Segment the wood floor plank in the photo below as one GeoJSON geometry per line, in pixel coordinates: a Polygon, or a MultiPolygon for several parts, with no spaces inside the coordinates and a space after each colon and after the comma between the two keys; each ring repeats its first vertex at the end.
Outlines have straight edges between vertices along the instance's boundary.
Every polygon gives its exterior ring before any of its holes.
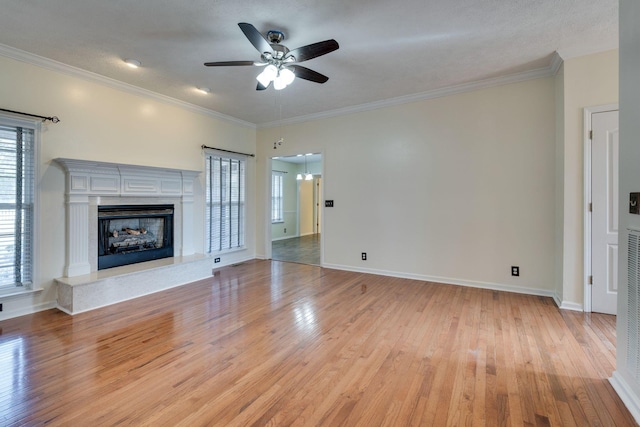
{"type": "Polygon", "coordinates": [[[54,309],[0,322],[0,426],[126,425],[141,426],[633,426],[637,425],[607,380],[615,368],[615,317],[562,311],[548,298],[333,270],[299,264],[257,260],[219,269],[212,278],[71,317],[54,309]]]}

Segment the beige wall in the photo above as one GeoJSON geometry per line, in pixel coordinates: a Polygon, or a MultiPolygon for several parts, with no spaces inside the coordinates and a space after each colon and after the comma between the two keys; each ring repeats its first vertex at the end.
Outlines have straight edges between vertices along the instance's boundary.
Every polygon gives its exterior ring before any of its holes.
{"type": "MultiPolygon", "coordinates": [[[[324,263],[328,266],[451,282],[552,294],[554,286],[555,144],[555,103],[553,78],[544,78],[430,100],[288,126],[258,131],[258,177],[268,174],[266,157],[272,155],[272,142],[283,131],[287,136],[281,155],[303,152],[322,152],[324,197],[335,201],[335,208],[324,208],[324,263]],[[522,275],[517,278],[510,275],[511,265],[520,265],[522,275]],[[368,252],[368,261],[360,261],[360,252],[368,252]]],[[[258,254],[265,249],[265,191],[259,191],[257,196],[258,216],[258,254]]]]}
{"type": "MultiPolygon", "coordinates": [[[[62,121],[57,124],[48,123],[43,126],[39,165],[40,171],[38,183],[40,210],[39,234],[36,238],[36,288],[43,287],[43,291],[29,296],[3,299],[4,310],[0,315],[0,319],[50,306],[56,297],[53,279],[62,276],[65,263],[65,175],[60,166],[51,160],[61,157],[143,165],[202,170],[204,163],[200,147],[203,144],[253,153],[255,145],[255,129],[184,109],[168,103],[114,89],[91,81],[6,58],[0,56],[0,97],[3,108],[45,115],[57,115],[62,121]]],[[[196,185],[194,245],[202,253],[204,229],[204,210],[201,179],[196,185]]],[[[247,204],[247,250],[252,256],[255,251],[255,223],[254,186],[250,185],[247,204]]],[[[254,161],[248,160],[248,182],[255,182],[254,161]]]]}
{"type": "Polygon", "coordinates": [[[618,103],[618,50],[613,50],[596,54],[565,60],[563,69],[564,135],[560,143],[562,148],[558,155],[558,161],[563,162],[561,167],[564,171],[562,186],[563,203],[556,208],[562,210],[563,223],[562,250],[561,256],[562,262],[562,292],[559,296],[563,304],[582,309],[584,294],[583,229],[584,225],[584,167],[584,123],[583,116],[585,107],[618,103]]]}

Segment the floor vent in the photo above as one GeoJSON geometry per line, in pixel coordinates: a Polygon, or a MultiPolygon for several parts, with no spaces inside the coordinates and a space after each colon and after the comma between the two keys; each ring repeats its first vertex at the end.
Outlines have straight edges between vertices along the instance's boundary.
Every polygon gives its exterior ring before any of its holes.
{"type": "Polygon", "coordinates": [[[639,305],[640,297],[640,231],[636,230],[628,229],[629,233],[628,238],[628,298],[627,312],[628,326],[627,334],[628,338],[627,355],[627,367],[630,373],[634,375],[635,379],[640,382],[640,321],[639,323],[640,309],[639,305]]]}

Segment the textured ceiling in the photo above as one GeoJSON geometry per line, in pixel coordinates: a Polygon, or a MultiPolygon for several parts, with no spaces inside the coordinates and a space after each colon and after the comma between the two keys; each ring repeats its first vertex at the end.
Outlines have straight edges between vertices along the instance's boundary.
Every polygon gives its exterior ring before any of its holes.
{"type": "Polygon", "coordinates": [[[0,0],[0,44],[28,52],[202,107],[255,124],[261,124],[366,104],[481,80],[548,67],[554,51],[584,54],[618,46],[618,0],[404,0],[395,2],[376,0],[274,0],[270,1],[204,0],[179,1],[175,0],[0,0]],[[282,91],[255,91],[257,67],[203,67],[206,61],[259,60],[259,55],[238,27],[237,22],[249,22],[262,32],[274,28],[286,33],[285,45],[292,48],[332,38],[339,42],[340,50],[308,61],[302,65],[331,77],[327,83],[319,84],[299,79],[282,91]],[[123,58],[135,58],[142,62],[143,68],[134,71],[123,64],[123,58]],[[194,90],[196,86],[210,87],[213,93],[205,96],[194,90]]]}

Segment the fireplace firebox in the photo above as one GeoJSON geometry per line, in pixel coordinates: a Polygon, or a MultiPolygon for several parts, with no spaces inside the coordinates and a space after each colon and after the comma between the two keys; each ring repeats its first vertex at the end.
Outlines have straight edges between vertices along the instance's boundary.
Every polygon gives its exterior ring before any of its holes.
{"type": "Polygon", "coordinates": [[[98,270],[174,256],[173,235],[173,227],[174,205],[123,205],[121,206],[98,206],[98,270]]]}

